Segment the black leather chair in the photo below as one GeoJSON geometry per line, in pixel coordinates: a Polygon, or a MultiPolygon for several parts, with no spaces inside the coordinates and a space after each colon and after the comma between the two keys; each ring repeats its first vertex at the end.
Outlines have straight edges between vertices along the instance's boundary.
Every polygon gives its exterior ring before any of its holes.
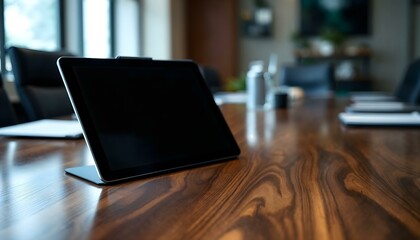
{"type": "Polygon", "coordinates": [[[368,101],[372,102],[379,101],[397,101],[406,103],[412,105],[420,105],[420,58],[414,60],[408,65],[402,78],[398,86],[393,93],[379,92],[361,92],[352,94],[352,101],[368,101]]]}
{"type": "Polygon", "coordinates": [[[219,73],[214,69],[210,67],[204,66],[199,66],[201,72],[205,81],[206,81],[208,87],[213,94],[222,90],[221,78],[220,77],[219,73]]]}
{"type": "Polygon", "coordinates": [[[334,68],[331,63],[317,63],[313,64],[305,64],[283,65],[280,71],[280,85],[284,85],[294,87],[300,87],[304,91],[305,95],[310,96],[329,96],[334,94],[335,87],[334,68]]]}
{"type": "Polygon", "coordinates": [[[73,110],[58,69],[56,62],[60,56],[72,56],[71,53],[64,51],[57,51],[53,52],[36,50],[16,47],[11,47],[7,50],[11,60],[12,68],[15,80],[16,89],[23,108],[27,116],[28,120],[32,121],[47,118],[52,118],[65,115],[72,114],[73,110]]]}
{"type": "Polygon", "coordinates": [[[0,127],[2,127],[16,124],[17,122],[17,118],[12,104],[9,99],[5,90],[4,90],[2,78],[0,74],[0,127]]]}

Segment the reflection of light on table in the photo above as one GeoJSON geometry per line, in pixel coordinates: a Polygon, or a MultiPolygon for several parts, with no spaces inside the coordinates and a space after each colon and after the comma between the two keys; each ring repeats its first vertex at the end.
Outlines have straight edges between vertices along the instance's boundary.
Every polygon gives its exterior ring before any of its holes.
{"type": "Polygon", "coordinates": [[[88,147],[86,147],[83,154],[84,160],[84,165],[95,165],[95,162],[93,157],[88,147]]]}
{"type": "Polygon", "coordinates": [[[246,136],[248,145],[253,147],[256,146],[257,142],[258,142],[257,117],[257,112],[255,111],[247,111],[246,118],[246,136]]]}
{"type": "Polygon", "coordinates": [[[271,142],[275,134],[276,122],[276,110],[269,110],[263,111],[259,110],[253,111],[255,110],[248,110],[246,117],[246,131],[247,141],[249,145],[253,147],[257,145],[259,141],[263,140],[266,142],[271,142]]]}
{"type": "Polygon", "coordinates": [[[275,133],[276,123],[276,111],[274,110],[268,110],[264,112],[264,137],[266,142],[271,142],[273,139],[275,133]]]}
{"type": "Polygon", "coordinates": [[[17,143],[13,141],[7,144],[6,153],[6,161],[8,165],[11,165],[13,161],[15,158],[17,147],[17,143]]]}
{"type": "MultiPolygon", "coordinates": [[[[51,234],[55,231],[59,231],[62,229],[54,229],[55,224],[59,223],[63,226],[67,224],[68,216],[65,210],[67,205],[60,201],[66,196],[68,191],[67,185],[56,179],[65,178],[62,165],[63,155],[61,151],[55,151],[55,142],[46,141],[40,144],[38,148],[52,148],[51,154],[37,155],[37,152],[31,152],[32,148],[30,141],[24,143],[8,142],[6,150],[7,173],[2,174],[2,192],[7,189],[7,194],[3,195],[1,200],[0,211],[7,221],[13,224],[5,230],[17,239],[31,239],[35,235],[45,235],[45,233],[51,234]],[[18,219],[26,219],[23,221],[17,222],[18,219]]],[[[47,236],[54,238],[52,234],[47,236]]]]}

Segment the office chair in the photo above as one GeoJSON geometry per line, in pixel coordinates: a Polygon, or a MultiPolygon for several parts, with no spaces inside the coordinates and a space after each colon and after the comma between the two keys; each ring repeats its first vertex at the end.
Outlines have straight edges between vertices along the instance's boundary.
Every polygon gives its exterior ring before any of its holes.
{"type": "Polygon", "coordinates": [[[410,63],[406,70],[403,78],[396,90],[394,94],[396,98],[400,101],[412,104],[420,104],[420,57],[410,63]]]}
{"type": "Polygon", "coordinates": [[[0,127],[3,127],[11,125],[17,124],[17,119],[16,114],[13,108],[13,106],[9,99],[5,90],[4,90],[2,78],[0,74],[0,127]]]}
{"type": "Polygon", "coordinates": [[[7,50],[10,57],[13,72],[15,79],[15,86],[23,108],[27,116],[28,120],[32,121],[47,118],[52,118],[65,115],[72,114],[73,110],[58,69],[56,63],[57,59],[61,56],[73,56],[69,52],[61,51],[50,52],[17,47],[12,46],[7,50]]]}
{"type": "Polygon", "coordinates": [[[293,86],[302,88],[306,96],[331,96],[334,92],[335,86],[335,82],[333,65],[330,63],[317,63],[315,64],[303,64],[287,65],[283,65],[280,71],[280,85],[293,86]]]}
{"type": "Polygon", "coordinates": [[[352,100],[355,102],[367,102],[390,101],[396,101],[406,103],[412,105],[420,104],[420,57],[419,59],[414,60],[408,65],[406,69],[403,77],[398,86],[393,93],[377,92],[355,93],[352,94],[352,100]]]}
{"type": "Polygon", "coordinates": [[[222,90],[221,81],[219,73],[214,69],[210,67],[200,65],[199,68],[203,77],[207,84],[210,90],[213,94],[222,90]]]}

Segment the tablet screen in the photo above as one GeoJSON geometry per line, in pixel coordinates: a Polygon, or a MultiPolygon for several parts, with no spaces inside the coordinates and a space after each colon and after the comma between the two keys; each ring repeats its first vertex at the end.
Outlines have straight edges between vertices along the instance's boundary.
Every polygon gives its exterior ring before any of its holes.
{"type": "Polygon", "coordinates": [[[239,154],[239,150],[233,137],[203,80],[195,64],[188,61],[146,61],[106,59],[83,59],[77,60],[73,58],[61,58],[59,62],[69,93],[72,98],[73,104],[85,131],[85,136],[88,142],[100,173],[110,180],[137,175],[141,175],[213,161],[231,158],[239,154]]]}

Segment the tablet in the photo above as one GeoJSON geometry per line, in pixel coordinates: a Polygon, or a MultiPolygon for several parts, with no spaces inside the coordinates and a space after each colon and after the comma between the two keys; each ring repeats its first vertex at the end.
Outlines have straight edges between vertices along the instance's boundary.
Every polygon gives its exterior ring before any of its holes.
{"type": "Polygon", "coordinates": [[[99,184],[106,184],[128,179],[155,174],[237,158],[240,150],[220,110],[216,104],[196,64],[191,61],[162,61],[146,59],[103,59],[63,57],[56,61],[76,114],[83,130],[85,139],[94,159],[98,176],[93,176],[96,180],[89,179],[94,171],[78,167],[66,170],[66,172],[99,184]]]}

